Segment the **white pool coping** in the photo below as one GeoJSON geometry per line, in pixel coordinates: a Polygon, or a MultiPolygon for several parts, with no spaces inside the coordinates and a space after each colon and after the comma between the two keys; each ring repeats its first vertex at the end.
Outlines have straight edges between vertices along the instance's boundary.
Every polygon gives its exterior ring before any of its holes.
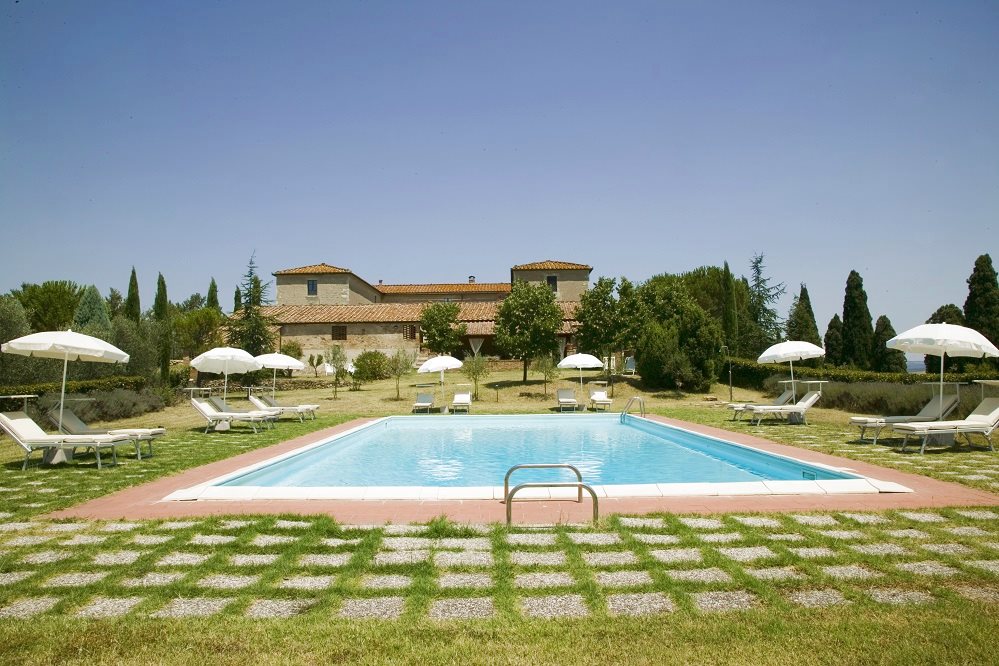
{"type": "MultiPolygon", "coordinates": [[[[428,486],[376,486],[354,487],[322,486],[309,487],[273,486],[239,486],[223,487],[219,484],[376,425],[388,419],[422,418],[417,416],[383,417],[347,430],[332,437],[239,469],[194,486],[176,491],[164,497],[163,501],[323,500],[412,501],[483,500],[498,501],[504,499],[503,485],[454,487],[428,486]]],[[[815,495],[897,493],[914,492],[909,488],[897,483],[878,480],[860,475],[850,468],[832,466],[767,451],[656,421],[645,419],[650,423],[691,433],[728,444],[811,467],[821,468],[857,475],[854,479],[718,482],[589,485],[600,498],[684,497],[704,496],[815,495]]],[[[516,499],[535,500],[559,500],[576,498],[575,488],[526,488],[517,492],[516,499]]],[[[517,484],[511,480],[511,489],[517,484]]]]}

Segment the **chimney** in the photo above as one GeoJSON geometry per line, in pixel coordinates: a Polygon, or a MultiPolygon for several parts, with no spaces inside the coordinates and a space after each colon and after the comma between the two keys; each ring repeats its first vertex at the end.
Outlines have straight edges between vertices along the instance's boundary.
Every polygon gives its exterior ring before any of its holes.
{"type": "Polygon", "coordinates": [[[468,275],[468,283],[470,284],[474,284],[476,279],[474,275],[470,275],[469,277],[468,275]]]}
{"type": "Polygon", "coordinates": [[[378,280],[378,285],[383,285],[383,280],[381,279],[378,280]]]}

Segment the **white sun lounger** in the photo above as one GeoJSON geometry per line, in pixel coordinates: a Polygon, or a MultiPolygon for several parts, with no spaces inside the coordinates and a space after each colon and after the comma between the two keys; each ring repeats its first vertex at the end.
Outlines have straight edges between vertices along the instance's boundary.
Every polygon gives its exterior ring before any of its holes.
{"type": "Polygon", "coordinates": [[[416,411],[425,410],[428,414],[434,405],[434,399],[433,394],[427,393],[418,393],[415,401],[413,405],[413,410],[416,411]]]}
{"type": "Polygon", "coordinates": [[[600,390],[590,390],[590,401],[589,405],[591,410],[595,410],[599,409],[606,410],[611,406],[613,400],[609,398],[605,389],[600,390]]]}
{"type": "MultiPolygon", "coordinates": [[[[126,428],[106,430],[92,428],[84,422],[70,409],[64,409],[62,415],[61,429],[64,433],[74,435],[124,435],[133,441],[137,459],[142,460],[141,441],[147,442],[148,448],[147,458],[153,456],[152,440],[166,434],[166,429],[161,427],[151,428],[126,428]]],[[[59,414],[57,406],[46,414],[52,423],[59,427],[59,414]]]]}
{"type": "Polygon", "coordinates": [[[579,407],[578,403],[576,399],[574,390],[570,389],[557,389],[557,401],[560,413],[567,408],[571,408],[573,412],[579,407]]]}
{"type": "Polygon", "coordinates": [[[874,429],[874,436],[871,443],[876,444],[883,429],[894,425],[915,422],[925,422],[937,420],[950,414],[956,407],[958,403],[958,396],[953,394],[944,396],[942,402],[940,394],[936,394],[917,414],[913,415],[866,417],[860,416],[850,417],[850,425],[857,426],[860,430],[860,439],[864,440],[867,429],[874,429]]]}
{"type": "Polygon", "coordinates": [[[0,427],[18,443],[25,451],[25,458],[21,469],[26,470],[30,454],[36,450],[45,451],[60,449],[72,453],[76,448],[93,449],[96,456],[98,469],[102,468],[101,450],[111,448],[113,463],[117,465],[116,446],[132,440],[124,435],[82,435],[46,434],[24,411],[0,413],[0,427]]]}
{"type": "Polygon", "coordinates": [[[274,398],[264,395],[259,398],[267,407],[284,409],[287,408],[295,408],[302,411],[302,412],[310,415],[313,420],[316,418],[316,411],[320,408],[320,404],[302,404],[290,406],[280,405],[274,398]]]}
{"type": "Polygon", "coordinates": [[[988,443],[990,450],[994,450],[991,436],[999,424],[999,398],[985,398],[976,409],[963,420],[941,421],[933,421],[898,424],[892,426],[893,431],[903,436],[902,451],[904,451],[910,437],[924,437],[919,453],[924,453],[927,443],[931,436],[938,435],[964,435],[970,447],[971,443],[970,434],[982,434],[988,443]]]}
{"type": "Polygon", "coordinates": [[[275,409],[278,416],[290,414],[298,417],[300,421],[304,422],[306,415],[311,413],[313,420],[315,417],[315,413],[314,409],[318,409],[318,405],[309,405],[287,406],[268,404],[262,399],[254,395],[250,395],[249,400],[258,410],[273,413],[275,409]]]}
{"type": "Polygon", "coordinates": [[[192,398],[190,404],[209,422],[205,430],[207,434],[210,428],[214,427],[218,430],[224,430],[229,428],[233,422],[244,422],[249,424],[255,432],[258,432],[257,424],[265,424],[269,420],[274,419],[273,415],[262,412],[222,412],[216,409],[211,403],[192,398]],[[222,428],[217,427],[222,423],[227,424],[222,428]]]}
{"type": "Polygon", "coordinates": [[[470,409],[472,400],[470,392],[459,392],[454,394],[454,397],[452,403],[452,411],[456,413],[463,410],[466,413],[470,413],[470,409]]]}
{"type": "Polygon", "coordinates": [[[821,397],[821,392],[817,391],[809,391],[796,403],[792,405],[772,406],[757,406],[752,409],[750,414],[750,418],[756,418],[756,425],[760,424],[763,418],[770,416],[781,419],[796,415],[800,416],[802,422],[807,424],[806,413],[821,397]]]}
{"type": "Polygon", "coordinates": [[[767,405],[752,403],[730,403],[728,406],[729,409],[734,410],[733,420],[739,420],[743,414],[751,412],[755,407],[770,406],[781,406],[785,405],[791,401],[794,395],[792,390],[788,389],[781,394],[771,403],[767,405]]]}

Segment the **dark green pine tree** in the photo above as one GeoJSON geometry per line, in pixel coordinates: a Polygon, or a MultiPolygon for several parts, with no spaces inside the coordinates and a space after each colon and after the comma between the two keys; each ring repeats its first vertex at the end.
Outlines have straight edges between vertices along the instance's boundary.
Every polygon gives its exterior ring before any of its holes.
{"type": "MultiPolygon", "coordinates": [[[[930,324],[941,323],[945,323],[965,326],[965,318],[961,308],[954,304],[947,304],[940,307],[927,319],[926,323],[930,324]]],[[[927,373],[937,374],[940,370],[940,357],[932,355],[924,355],[924,364],[927,373]]],[[[954,370],[958,369],[961,363],[957,358],[952,361],[948,361],[947,366],[954,370]],[[957,361],[957,366],[953,363],[957,361]]]]}
{"type": "Polygon", "coordinates": [[[787,339],[805,341],[821,346],[822,344],[806,285],[802,282],[799,294],[795,298],[789,314],[786,326],[787,330],[787,339]]]}
{"type": "Polygon", "coordinates": [[[83,294],[74,314],[73,327],[79,331],[87,330],[102,337],[110,333],[111,323],[105,300],[93,284],[84,289],[83,294]]]}
{"type": "Polygon", "coordinates": [[[169,316],[169,303],[165,279],[160,272],[157,281],[157,288],[154,300],[153,313],[159,330],[158,345],[160,374],[162,382],[169,382],[169,366],[171,354],[172,338],[169,316]]]}
{"type": "Polygon", "coordinates": [[[125,317],[137,323],[141,318],[141,311],[138,282],[135,269],[133,265],[129,282],[123,313],[125,317]]]}
{"type": "Polygon", "coordinates": [[[859,369],[870,369],[871,365],[870,354],[873,343],[874,331],[862,278],[857,271],[851,271],[847,280],[843,307],[842,356],[843,364],[853,366],[859,369]]]}
{"type": "Polygon", "coordinates": [[[825,362],[835,366],[842,365],[843,361],[843,325],[838,313],[829,322],[826,333],[824,337],[824,347],[826,351],[825,362]]]}
{"type": "Polygon", "coordinates": [[[234,298],[233,313],[240,311],[242,307],[242,295],[241,290],[239,286],[237,286],[234,293],[234,298]]]}
{"type": "Polygon", "coordinates": [[[906,360],[905,355],[901,350],[890,349],[886,345],[887,341],[894,337],[896,333],[889,319],[885,314],[878,318],[875,326],[871,356],[871,369],[880,372],[906,372],[906,360]]]}
{"type": "Polygon", "coordinates": [[[986,337],[994,344],[999,344],[999,282],[990,255],[984,254],[977,258],[973,271],[967,282],[969,289],[968,295],[964,305],[964,316],[967,326],[976,330],[986,337]]]}
{"type": "Polygon", "coordinates": [[[738,311],[737,306],[735,281],[726,260],[723,266],[723,294],[724,298],[722,324],[724,340],[730,355],[738,355],[739,349],[738,311]]]}
{"type": "Polygon", "coordinates": [[[218,298],[218,288],[215,279],[212,277],[207,294],[205,307],[213,308],[218,311],[222,311],[220,305],[218,298]]]}

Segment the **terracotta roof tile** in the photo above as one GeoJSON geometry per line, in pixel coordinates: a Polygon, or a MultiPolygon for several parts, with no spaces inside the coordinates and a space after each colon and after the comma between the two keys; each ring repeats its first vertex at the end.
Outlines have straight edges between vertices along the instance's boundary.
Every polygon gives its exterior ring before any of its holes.
{"type": "MultiPolygon", "coordinates": [[[[348,323],[414,323],[419,321],[425,303],[382,303],[363,305],[300,305],[266,306],[262,308],[263,313],[274,318],[280,324],[317,323],[343,324],[348,323]]],[[[470,302],[460,304],[459,320],[470,325],[474,322],[486,323],[491,327],[497,313],[498,303],[484,303],[470,302]]],[[[578,304],[573,302],[558,303],[563,312],[563,328],[573,323],[578,304]]]]}
{"type": "Polygon", "coordinates": [[[568,262],[553,260],[550,259],[537,262],[513,266],[511,270],[592,270],[592,267],[588,265],[568,262]]]}
{"type": "Polygon", "coordinates": [[[424,294],[468,293],[495,292],[508,293],[512,290],[510,283],[435,283],[433,284],[387,284],[375,285],[376,289],[385,294],[424,294]]]}
{"type": "Polygon", "coordinates": [[[281,270],[272,273],[276,276],[281,275],[306,274],[352,273],[351,269],[342,268],[323,263],[281,270]]]}

